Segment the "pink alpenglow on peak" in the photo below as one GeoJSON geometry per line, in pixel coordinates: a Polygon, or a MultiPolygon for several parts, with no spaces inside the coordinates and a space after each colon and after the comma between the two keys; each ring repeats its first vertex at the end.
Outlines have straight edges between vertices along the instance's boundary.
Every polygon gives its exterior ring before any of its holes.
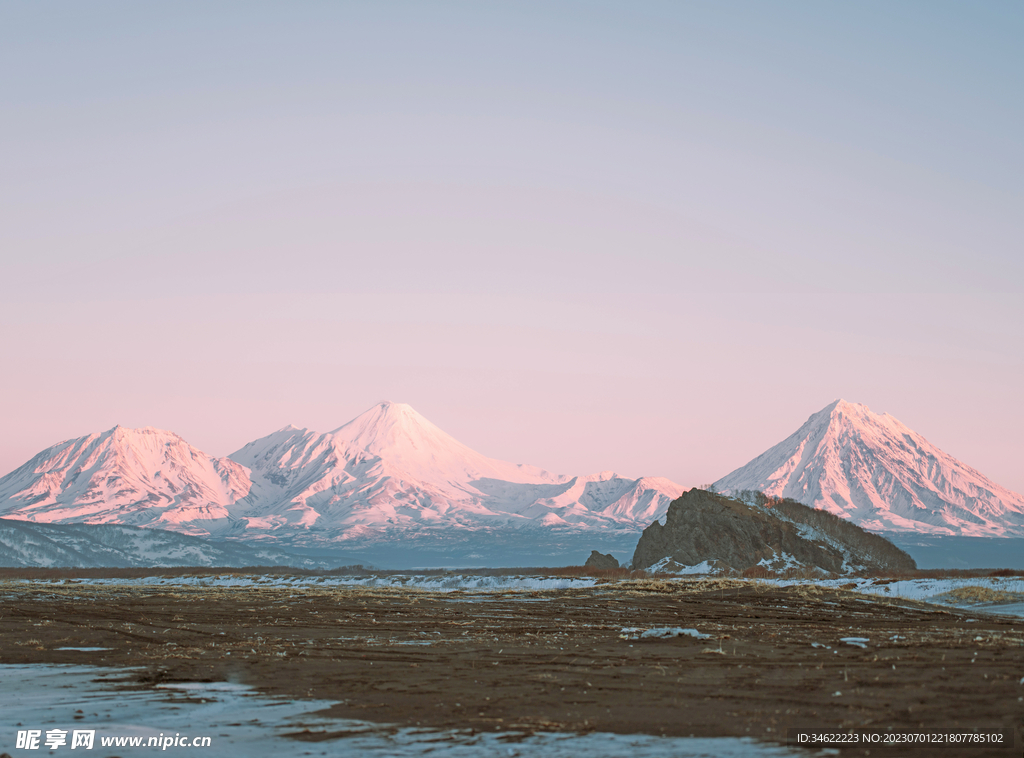
{"type": "Polygon", "coordinates": [[[864,405],[838,400],[813,415],[794,434],[714,484],[721,493],[758,489],[772,496],[787,497],[836,514],[872,531],[912,531],[935,534],[974,536],[1024,536],[1024,497],[1004,488],[944,452],[888,414],[876,414],[864,405]]]}
{"type": "Polygon", "coordinates": [[[229,518],[232,506],[248,494],[250,482],[247,469],[226,458],[214,458],[196,449],[175,434],[150,427],[131,429],[118,426],[105,432],[65,441],[46,449],[18,469],[0,479],[0,515],[7,518],[48,523],[109,523],[170,529],[195,534],[208,534],[204,522],[229,518]]]}
{"type": "Polygon", "coordinates": [[[250,469],[253,483],[251,530],[272,530],[285,526],[304,526],[345,539],[365,537],[378,529],[489,528],[537,525],[576,528],[642,528],[662,514],[683,489],[667,480],[655,480],[637,492],[637,480],[621,479],[610,473],[587,477],[556,476],[539,468],[491,459],[465,446],[424,418],[408,405],[383,402],[330,433],[285,429],[250,443],[229,457],[250,469]]]}
{"type": "Polygon", "coordinates": [[[536,467],[509,463],[488,458],[465,446],[437,427],[408,405],[384,401],[330,433],[336,443],[349,449],[387,458],[389,463],[413,477],[437,478],[439,474],[451,481],[459,482],[488,477],[527,482],[545,482],[564,481],[565,477],[554,476],[536,467]]]}
{"type": "Polygon", "coordinates": [[[310,542],[361,539],[396,530],[475,529],[538,527],[577,530],[639,530],[664,515],[671,500],[679,496],[684,488],[663,478],[624,479],[611,472],[577,477],[554,475],[539,468],[490,459],[457,441],[408,406],[385,401],[331,432],[324,433],[288,426],[244,446],[228,458],[212,458],[171,433],[151,429],[116,429],[55,445],[0,480],[0,517],[46,522],[114,523],[172,529],[193,534],[246,539],[309,538],[310,542]]]}

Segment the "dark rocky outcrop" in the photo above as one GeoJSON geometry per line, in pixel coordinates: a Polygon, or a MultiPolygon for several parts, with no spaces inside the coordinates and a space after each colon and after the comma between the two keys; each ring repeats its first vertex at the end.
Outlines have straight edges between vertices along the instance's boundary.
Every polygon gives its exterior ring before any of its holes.
{"type": "Polygon", "coordinates": [[[754,505],[699,489],[691,489],[670,504],[664,526],[656,521],[643,532],[633,557],[633,568],[647,568],[667,557],[682,565],[695,565],[708,561],[719,567],[743,570],[760,564],[779,567],[796,564],[835,573],[875,569],[915,569],[914,560],[890,542],[828,512],[810,508],[791,500],[777,500],[761,497],[754,505]]]}
{"type": "Polygon", "coordinates": [[[620,567],[618,560],[610,554],[602,554],[594,549],[584,565],[588,568],[603,569],[616,569],[620,567]]]}

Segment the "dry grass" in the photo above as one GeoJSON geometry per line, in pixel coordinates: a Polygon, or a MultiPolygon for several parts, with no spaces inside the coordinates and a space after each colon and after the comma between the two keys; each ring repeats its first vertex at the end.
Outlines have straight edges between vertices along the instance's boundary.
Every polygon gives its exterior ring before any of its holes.
{"type": "Polygon", "coordinates": [[[1024,600],[1024,594],[1007,592],[976,585],[959,587],[942,594],[938,599],[945,603],[954,604],[1008,603],[1024,600]]]}
{"type": "Polygon", "coordinates": [[[672,593],[678,591],[680,583],[673,581],[666,581],[661,579],[643,578],[642,579],[628,580],[619,583],[618,588],[628,592],[631,591],[645,593],[672,593]]]}
{"type": "MultiPolygon", "coordinates": [[[[215,568],[156,568],[46,569],[0,568],[0,582],[15,590],[13,583],[26,580],[35,583],[35,588],[53,592],[64,581],[88,582],[93,579],[134,580],[146,578],[163,579],[189,578],[200,581],[197,587],[208,591],[214,588],[202,586],[202,580],[235,577],[258,581],[272,582],[276,579],[307,579],[303,584],[305,593],[314,589],[318,580],[342,576],[389,578],[415,575],[425,577],[454,577],[458,576],[499,577],[525,576],[559,578],[591,578],[602,584],[620,584],[623,590],[665,593],[709,589],[708,582],[714,582],[714,589],[722,589],[724,582],[735,581],[736,585],[761,580],[813,581],[838,578],[815,568],[793,568],[778,570],[757,566],[716,578],[688,579],[669,574],[627,569],[597,569],[580,566],[556,567],[450,570],[444,569],[420,570],[415,572],[367,570],[360,567],[318,571],[283,567],[215,568]]],[[[863,575],[881,585],[902,580],[925,579],[948,579],[1015,578],[1024,577],[1024,571],[1005,569],[933,569],[929,570],[895,570],[867,572],[863,575]]],[[[383,587],[370,588],[322,586],[323,593],[371,592],[386,595],[394,591],[408,592],[413,589],[397,585],[393,588],[383,587]]],[[[157,591],[170,595],[181,588],[160,586],[157,591]]],[[[494,588],[490,591],[520,591],[513,588],[494,588]]],[[[74,592],[81,592],[84,584],[75,584],[74,592]]],[[[431,593],[433,588],[423,588],[422,592],[431,593]]],[[[151,594],[155,588],[150,585],[146,591],[151,594]]],[[[26,591],[23,584],[16,591],[26,591]]],[[[230,593],[232,588],[221,588],[230,593]]]]}
{"type": "Polygon", "coordinates": [[[616,590],[626,593],[647,594],[651,593],[660,594],[684,594],[708,592],[712,591],[716,592],[739,587],[748,587],[758,582],[728,578],[669,579],[654,577],[646,577],[639,579],[624,580],[616,584],[616,590]]]}
{"type": "Polygon", "coordinates": [[[1024,571],[1008,569],[998,569],[990,572],[988,575],[992,577],[1020,577],[1024,576],[1024,571]]]}

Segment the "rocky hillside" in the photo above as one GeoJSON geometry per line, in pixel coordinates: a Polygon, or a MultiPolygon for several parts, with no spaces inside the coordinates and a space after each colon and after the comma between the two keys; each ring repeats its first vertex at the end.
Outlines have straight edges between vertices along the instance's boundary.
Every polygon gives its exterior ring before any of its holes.
{"type": "Polygon", "coordinates": [[[829,572],[838,573],[875,569],[912,569],[916,567],[913,559],[890,542],[827,512],[810,508],[795,501],[769,498],[759,493],[748,502],[693,488],[670,504],[664,525],[656,521],[644,530],[633,557],[632,568],[648,568],[667,558],[686,567],[707,562],[718,567],[743,570],[760,565],[768,568],[813,567],[829,572]]]}
{"type": "Polygon", "coordinates": [[[273,549],[228,542],[216,542],[165,530],[106,524],[44,524],[0,518],[0,567],[73,567],[77,568],[210,566],[227,567],[270,566],[289,566],[305,568],[321,568],[323,563],[273,549]]]}

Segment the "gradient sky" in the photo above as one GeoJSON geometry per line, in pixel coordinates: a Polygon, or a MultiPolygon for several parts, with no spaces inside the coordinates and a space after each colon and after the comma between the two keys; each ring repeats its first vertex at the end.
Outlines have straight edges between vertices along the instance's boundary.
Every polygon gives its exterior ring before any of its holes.
{"type": "Polygon", "coordinates": [[[1024,492],[1024,9],[1020,2],[385,2],[76,2],[0,3],[0,475],[57,441],[120,425],[166,427],[212,455],[224,455],[288,423],[328,431],[384,399],[409,403],[444,430],[486,455],[566,473],[660,474],[688,486],[716,480],[790,434],[812,413],[839,397],[887,412],[1005,487],[1024,492]]]}

